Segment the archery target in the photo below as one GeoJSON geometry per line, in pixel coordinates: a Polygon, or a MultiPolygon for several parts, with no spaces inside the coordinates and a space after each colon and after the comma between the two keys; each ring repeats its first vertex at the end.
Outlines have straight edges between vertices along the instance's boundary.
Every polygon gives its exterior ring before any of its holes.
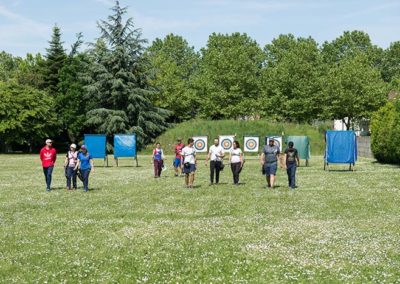
{"type": "Polygon", "coordinates": [[[208,137],[206,136],[200,136],[196,137],[193,137],[194,141],[194,147],[197,153],[198,152],[207,152],[207,143],[208,137]]]}
{"type": "Polygon", "coordinates": [[[270,137],[266,137],[266,145],[268,145],[270,139],[274,140],[274,144],[279,147],[279,148],[282,153],[283,149],[283,145],[282,140],[283,140],[281,136],[272,136],[270,137]]]}
{"type": "Polygon", "coordinates": [[[258,152],[259,148],[259,137],[250,136],[248,137],[244,137],[244,151],[249,152],[258,152]]]}
{"type": "Polygon", "coordinates": [[[226,151],[228,151],[232,149],[233,148],[234,136],[232,135],[228,135],[230,136],[219,136],[220,144],[221,147],[226,151]]]}

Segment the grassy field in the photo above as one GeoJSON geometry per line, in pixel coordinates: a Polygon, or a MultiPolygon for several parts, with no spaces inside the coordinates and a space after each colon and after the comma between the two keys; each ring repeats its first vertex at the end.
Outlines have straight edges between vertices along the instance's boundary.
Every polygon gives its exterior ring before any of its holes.
{"type": "Polygon", "coordinates": [[[0,155],[0,283],[248,283],[279,283],[292,282],[335,283],[339,282],[356,283],[392,283],[400,281],[400,176],[398,167],[378,164],[368,159],[360,159],[354,172],[343,171],[348,167],[341,165],[333,166],[331,172],[323,172],[321,158],[314,158],[309,168],[300,168],[298,172],[298,189],[293,192],[286,187],[286,177],[283,170],[278,171],[278,189],[266,189],[257,161],[248,161],[241,176],[242,185],[235,187],[231,185],[231,174],[227,167],[222,176],[222,185],[208,187],[208,171],[200,160],[195,190],[183,189],[183,178],[173,178],[171,166],[162,179],[153,179],[149,157],[140,156],[141,168],[131,167],[132,161],[120,161],[121,167],[97,168],[90,181],[91,191],[84,193],[81,187],[75,192],[65,192],[62,167],[58,166],[54,173],[54,191],[46,193],[38,156],[20,155],[0,155]]]}
{"type": "MultiPolygon", "coordinates": [[[[169,129],[156,140],[162,144],[165,151],[171,154],[172,150],[177,138],[180,137],[184,138],[185,143],[189,137],[195,136],[208,135],[210,144],[214,137],[218,137],[218,135],[231,135],[236,134],[239,142],[243,144],[243,136],[248,135],[253,135],[260,136],[260,146],[263,142],[263,138],[267,135],[281,135],[283,131],[284,135],[292,135],[309,136],[311,145],[311,150],[313,155],[322,155],[325,145],[322,130],[326,128],[326,125],[320,128],[308,125],[301,124],[279,123],[271,123],[264,120],[248,121],[226,120],[211,121],[203,120],[194,120],[175,125],[175,127],[169,129]]],[[[142,153],[149,153],[153,145],[149,145],[142,153]]]]}

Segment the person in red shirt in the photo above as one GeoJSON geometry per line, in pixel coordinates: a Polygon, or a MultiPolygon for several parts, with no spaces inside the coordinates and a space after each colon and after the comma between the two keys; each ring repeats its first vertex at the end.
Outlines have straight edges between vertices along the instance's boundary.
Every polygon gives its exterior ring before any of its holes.
{"type": "Polygon", "coordinates": [[[46,141],[46,145],[41,149],[40,153],[40,157],[42,164],[44,174],[46,183],[46,190],[48,193],[51,189],[52,172],[56,161],[57,156],[56,154],[56,150],[52,145],[53,141],[51,139],[47,139],[46,141]]]}
{"type": "Polygon", "coordinates": [[[182,174],[181,160],[182,158],[181,152],[182,150],[185,146],[182,142],[182,138],[178,138],[177,141],[178,143],[175,145],[174,150],[175,154],[175,158],[173,162],[173,164],[175,172],[175,177],[182,174]]]}

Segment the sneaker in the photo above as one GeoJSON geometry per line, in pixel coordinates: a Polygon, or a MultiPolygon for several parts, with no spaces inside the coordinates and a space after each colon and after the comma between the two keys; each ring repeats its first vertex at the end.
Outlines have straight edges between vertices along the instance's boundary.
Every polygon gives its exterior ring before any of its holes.
{"type": "Polygon", "coordinates": [[[50,188],[46,188],[46,192],[50,192],[51,191],[50,188]]]}

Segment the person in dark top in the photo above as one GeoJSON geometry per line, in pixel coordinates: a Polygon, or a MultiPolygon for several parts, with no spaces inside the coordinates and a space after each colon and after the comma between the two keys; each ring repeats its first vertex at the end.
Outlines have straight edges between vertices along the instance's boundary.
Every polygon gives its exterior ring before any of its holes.
{"type": "Polygon", "coordinates": [[[294,143],[290,141],[288,144],[288,148],[285,150],[286,158],[286,164],[288,179],[289,187],[292,189],[296,188],[295,176],[296,174],[296,169],[299,165],[299,159],[298,152],[296,148],[294,148],[294,143]]]}
{"type": "Polygon", "coordinates": [[[263,167],[263,172],[266,176],[268,187],[273,188],[275,184],[275,177],[276,175],[278,162],[278,158],[280,154],[280,150],[273,139],[269,139],[269,144],[264,146],[263,151],[260,157],[260,162],[263,167]]]}

